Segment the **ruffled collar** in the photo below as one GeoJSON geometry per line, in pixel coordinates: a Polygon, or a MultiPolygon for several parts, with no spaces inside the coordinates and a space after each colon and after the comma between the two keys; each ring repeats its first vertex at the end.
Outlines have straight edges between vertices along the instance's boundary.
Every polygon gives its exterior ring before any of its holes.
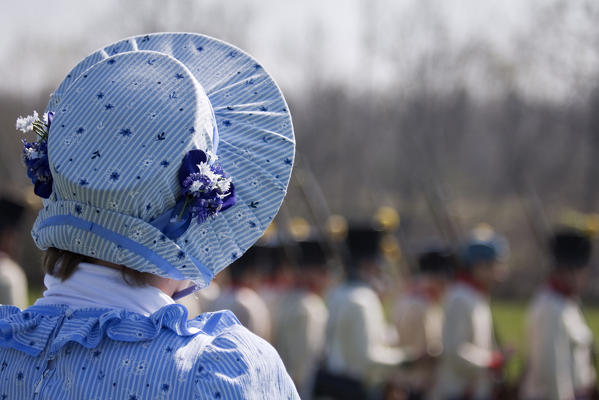
{"type": "Polygon", "coordinates": [[[47,274],[44,279],[44,283],[47,289],[43,292],[43,297],[36,301],[34,305],[66,305],[72,308],[103,308],[123,309],[148,316],[165,306],[174,303],[173,299],[159,289],[153,286],[135,287],[128,284],[124,279],[121,271],[103,266],[86,263],[80,263],[73,275],[64,281],[47,274]]]}
{"type": "Polygon", "coordinates": [[[190,336],[202,333],[209,335],[215,335],[225,328],[239,323],[235,316],[229,311],[202,314],[193,320],[187,320],[187,309],[178,303],[163,307],[149,316],[121,309],[83,308],[74,309],[64,305],[35,305],[23,311],[13,306],[0,306],[0,347],[15,349],[35,357],[47,349],[49,354],[54,354],[68,343],[75,342],[89,349],[97,347],[105,336],[115,341],[136,342],[151,340],[157,337],[162,329],[168,329],[180,336],[190,336]]]}

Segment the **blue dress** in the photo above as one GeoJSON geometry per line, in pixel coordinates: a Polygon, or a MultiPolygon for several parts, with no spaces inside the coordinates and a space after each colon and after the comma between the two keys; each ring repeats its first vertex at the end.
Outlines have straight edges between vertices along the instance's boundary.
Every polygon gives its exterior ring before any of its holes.
{"type": "Polygon", "coordinates": [[[229,310],[203,314],[193,320],[187,322],[187,311],[181,304],[166,305],[150,316],[123,310],[90,308],[74,310],[66,306],[33,306],[23,311],[13,306],[0,306],[0,400],[46,399],[50,400],[71,399],[123,399],[127,400],[160,399],[299,399],[298,394],[277,353],[269,344],[243,327],[229,310]]]}

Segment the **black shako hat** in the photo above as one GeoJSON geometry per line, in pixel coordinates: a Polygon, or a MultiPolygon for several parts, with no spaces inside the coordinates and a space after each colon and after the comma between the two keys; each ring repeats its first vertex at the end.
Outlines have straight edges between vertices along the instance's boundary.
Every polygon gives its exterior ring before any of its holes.
{"type": "Polygon", "coordinates": [[[232,263],[229,268],[229,273],[232,281],[236,283],[243,279],[246,274],[261,273],[264,271],[264,267],[270,264],[271,251],[267,246],[255,245],[250,248],[239,258],[232,263]]]}
{"type": "Polygon", "coordinates": [[[293,242],[278,242],[276,243],[271,243],[264,245],[259,245],[261,254],[259,257],[261,263],[260,267],[267,276],[273,277],[286,268],[294,265],[297,259],[297,245],[293,242]]]}
{"type": "Polygon", "coordinates": [[[6,198],[0,198],[0,230],[16,226],[19,222],[25,211],[25,207],[13,201],[6,198]]]}
{"type": "Polygon", "coordinates": [[[457,261],[456,257],[450,249],[438,247],[440,248],[430,248],[421,253],[418,258],[418,270],[421,274],[440,275],[449,275],[457,268],[457,261]]]}
{"type": "Polygon", "coordinates": [[[363,225],[361,226],[354,226],[350,227],[347,233],[346,242],[349,255],[352,261],[354,262],[362,260],[376,258],[380,253],[380,244],[382,237],[382,232],[367,225],[363,225]]]}
{"type": "Polygon", "coordinates": [[[298,243],[298,267],[302,268],[311,267],[322,267],[326,266],[328,259],[327,252],[324,243],[317,240],[306,240],[298,243]]]}
{"type": "Polygon", "coordinates": [[[550,250],[557,269],[579,269],[585,267],[590,261],[592,250],[592,244],[589,235],[579,230],[572,228],[562,228],[553,233],[550,239],[550,250]]]}

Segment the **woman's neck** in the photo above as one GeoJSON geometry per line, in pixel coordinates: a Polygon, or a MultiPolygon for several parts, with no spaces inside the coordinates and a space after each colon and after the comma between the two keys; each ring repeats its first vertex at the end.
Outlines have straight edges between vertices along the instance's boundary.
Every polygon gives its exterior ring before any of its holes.
{"type": "Polygon", "coordinates": [[[106,308],[123,309],[146,315],[150,315],[166,305],[175,303],[167,292],[176,289],[166,285],[161,289],[160,285],[132,286],[125,281],[119,269],[105,266],[86,263],[81,263],[71,277],[63,281],[50,275],[46,275],[44,281],[47,288],[42,297],[36,301],[36,305],[64,304],[76,308],[106,308]]]}

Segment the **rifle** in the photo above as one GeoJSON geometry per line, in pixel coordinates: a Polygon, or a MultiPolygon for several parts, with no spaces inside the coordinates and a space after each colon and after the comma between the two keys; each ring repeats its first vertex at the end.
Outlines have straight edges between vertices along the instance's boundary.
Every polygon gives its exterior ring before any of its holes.
{"type": "MultiPolygon", "coordinates": [[[[311,169],[307,160],[301,154],[296,154],[296,163],[293,182],[295,187],[297,188],[309,214],[309,218],[324,242],[325,248],[331,256],[334,265],[338,268],[342,266],[347,259],[348,251],[344,241],[334,241],[327,231],[326,224],[332,214],[329,207],[321,187],[311,169]]],[[[340,274],[342,271],[334,271],[340,274]]]]}

